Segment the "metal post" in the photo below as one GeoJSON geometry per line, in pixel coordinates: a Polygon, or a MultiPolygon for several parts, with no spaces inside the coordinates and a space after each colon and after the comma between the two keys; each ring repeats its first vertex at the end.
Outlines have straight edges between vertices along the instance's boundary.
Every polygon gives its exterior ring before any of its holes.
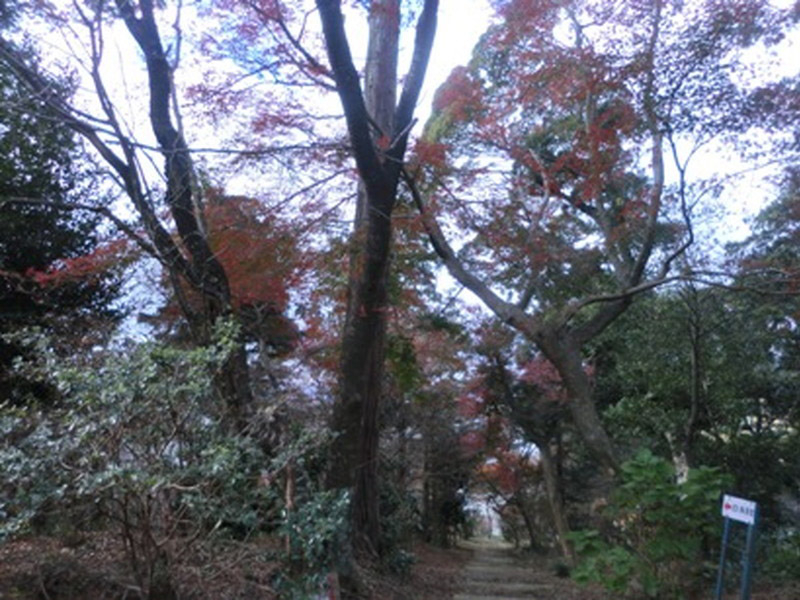
{"type": "Polygon", "coordinates": [[[714,600],[722,600],[722,596],[724,589],[724,575],[726,556],[730,533],[731,520],[727,516],[724,520],[724,525],[721,549],[720,552],[720,560],[714,600]]]}
{"type": "Polygon", "coordinates": [[[752,566],[754,561],[756,530],[758,522],[759,512],[757,505],[756,508],[753,523],[748,525],[748,527],[744,557],[743,571],[741,585],[741,591],[740,596],[741,600],[750,600],[750,592],[752,576],[752,566]]]}

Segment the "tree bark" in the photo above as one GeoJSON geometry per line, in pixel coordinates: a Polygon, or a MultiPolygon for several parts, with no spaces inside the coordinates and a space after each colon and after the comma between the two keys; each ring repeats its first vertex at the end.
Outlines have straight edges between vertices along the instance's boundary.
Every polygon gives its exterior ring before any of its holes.
{"type": "MultiPolygon", "coordinates": [[[[227,274],[210,247],[203,225],[202,204],[195,181],[194,167],[183,135],[174,125],[170,114],[172,82],[172,70],[167,59],[155,20],[152,0],[140,0],[141,17],[137,17],[131,4],[124,0],[117,0],[118,9],[129,31],[143,53],[146,61],[150,99],[150,122],[165,161],[164,172],[167,181],[166,200],[182,243],[188,252],[191,267],[205,306],[203,315],[186,314],[202,343],[208,343],[212,329],[218,318],[233,315],[229,284],[227,274]]],[[[246,351],[241,342],[228,358],[215,379],[216,388],[233,422],[240,431],[247,426],[246,409],[252,402],[246,351]]]]}
{"type": "Polygon", "coordinates": [[[603,475],[607,478],[614,478],[618,471],[618,462],[611,441],[606,432],[595,406],[591,380],[584,367],[580,345],[572,341],[568,334],[559,335],[550,332],[540,338],[539,346],[546,357],[557,369],[567,390],[571,417],[591,455],[604,470],[603,475]]]}
{"type": "Polygon", "coordinates": [[[536,443],[539,451],[543,477],[549,505],[559,548],[565,560],[572,563],[574,556],[567,540],[569,528],[563,509],[563,500],[561,490],[560,479],[548,443],[536,443]]]}
{"type": "Polygon", "coordinates": [[[366,94],[362,92],[345,32],[340,0],[317,0],[330,65],[345,114],[352,150],[360,178],[356,224],[351,260],[348,306],[342,341],[338,400],[334,408],[331,427],[335,435],[326,485],[332,489],[352,488],[351,512],[354,550],[372,555],[379,551],[378,477],[379,405],[381,400],[388,301],[386,284],[389,270],[392,233],[391,218],[414,109],[424,77],[436,27],[437,0],[426,0],[418,23],[414,54],[400,100],[396,101],[400,0],[372,0],[369,18],[370,34],[366,75],[366,94]]]}

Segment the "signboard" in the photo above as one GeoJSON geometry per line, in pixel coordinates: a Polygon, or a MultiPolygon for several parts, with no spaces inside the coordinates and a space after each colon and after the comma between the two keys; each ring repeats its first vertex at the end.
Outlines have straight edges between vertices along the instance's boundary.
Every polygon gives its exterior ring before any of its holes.
{"type": "Polygon", "coordinates": [[[714,600],[722,600],[724,593],[724,575],[732,523],[736,521],[747,525],[746,545],[741,556],[742,570],[740,600],[750,600],[750,593],[753,565],[755,558],[755,547],[756,529],[759,517],[759,512],[757,503],[753,501],[726,494],[723,494],[721,511],[724,518],[723,538],[720,553],[720,560],[714,600]]]}
{"type": "Polygon", "coordinates": [[[731,519],[751,525],[755,524],[756,512],[756,502],[738,497],[724,494],[722,504],[722,516],[731,519]]]}

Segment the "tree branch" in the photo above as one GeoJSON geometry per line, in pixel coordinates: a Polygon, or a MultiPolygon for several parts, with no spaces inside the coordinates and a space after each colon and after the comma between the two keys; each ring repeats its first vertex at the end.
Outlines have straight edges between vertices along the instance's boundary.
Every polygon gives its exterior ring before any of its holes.
{"type": "Polygon", "coordinates": [[[105,217],[111,221],[117,228],[134,242],[144,251],[161,262],[163,260],[155,247],[137,233],[133,228],[111,212],[108,208],[77,203],[56,202],[38,198],[11,196],[0,196],[0,208],[6,204],[21,204],[56,208],[57,209],[70,211],[79,210],[96,213],[105,217]]]}
{"type": "MultiPolygon", "coordinates": [[[[16,49],[4,39],[0,38],[0,61],[10,67],[16,77],[64,123],[87,140],[119,177],[126,192],[139,212],[146,230],[163,262],[173,268],[177,269],[194,285],[200,285],[199,281],[190,265],[150,207],[145,197],[133,159],[131,146],[120,130],[112,115],[107,115],[126,156],[127,161],[115,153],[100,137],[95,127],[75,115],[71,106],[65,102],[54,85],[30,67],[16,49]]],[[[103,93],[101,87],[97,93],[103,93]]]]}
{"type": "Polygon", "coordinates": [[[406,150],[414,112],[425,77],[437,28],[439,0],[425,0],[423,10],[417,23],[414,49],[411,64],[395,114],[393,135],[394,145],[388,152],[393,168],[398,174],[406,150]]]}
{"type": "Polygon", "coordinates": [[[467,270],[447,241],[445,236],[433,215],[427,211],[416,183],[405,168],[401,168],[401,176],[412,195],[413,200],[421,216],[422,221],[434,249],[444,263],[450,274],[462,285],[474,293],[505,323],[523,332],[532,339],[537,339],[540,334],[539,329],[534,319],[518,306],[503,300],[482,281],[467,270]]]}
{"type": "Polygon", "coordinates": [[[354,65],[344,26],[344,20],[341,10],[341,0],[316,0],[322,23],[328,57],[344,111],[353,153],[359,173],[370,195],[379,196],[382,188],[386,186],[385,172],[377,153],[370,134],[370,119],[366,106],[357,70],[354,65]]]}

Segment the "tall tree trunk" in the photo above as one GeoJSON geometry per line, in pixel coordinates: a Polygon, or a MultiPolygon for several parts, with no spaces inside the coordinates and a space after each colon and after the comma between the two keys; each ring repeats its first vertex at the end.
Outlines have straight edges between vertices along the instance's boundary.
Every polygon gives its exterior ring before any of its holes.
{"type": "MultiPolygon", "coordinates": [[[[350,487],[354,491],[351,505],[356,547],[374,553],[379,551],[378,452],[379,433],[378,412],[382,391],[388,299],[386,290],[392,235],[390,214],[380,214],[375,205],[394,207],[394,190],[386,190],[388,197],[377,202],[370,195],[366,185],[361,180],[358,185],[356,215],[350,259],[348,304],[342,342],[339,400],[334,407],[333,429],[337,434],[332,451],[333,460],[328,478],[328,486],[335,488],[350,487]]],[[[375,145],[392,133],[396,98],[400,0],[377,0],[371,4],[369,19],[369,38],[365,76],[365,102],[373,130],[372,134],[375,145]]]]}
{"type": "Polygon", "coordinates": [[[413,57],[400,100],[396,100],[400,0],[373,0],[370,6],[366,96],[362,91],[345,32],[340,0],[317,0],[329,60],[345,115],[353,154],[361,180],[352,261],[347,314],[342,340],[339,396],[331,421],[335,435],[327,484],[329,488],[352,488],[353,494],[351,503],[353,540],[356,551],[371,553],[378,551],[379,529],[377,470],[379,428],[378,417],[383,371],[387,314],[387,281],[392,233],[391,219],[413,114],[427,67],[436,27],[437,0],[426,0],[418,22],[413,57]]]}

